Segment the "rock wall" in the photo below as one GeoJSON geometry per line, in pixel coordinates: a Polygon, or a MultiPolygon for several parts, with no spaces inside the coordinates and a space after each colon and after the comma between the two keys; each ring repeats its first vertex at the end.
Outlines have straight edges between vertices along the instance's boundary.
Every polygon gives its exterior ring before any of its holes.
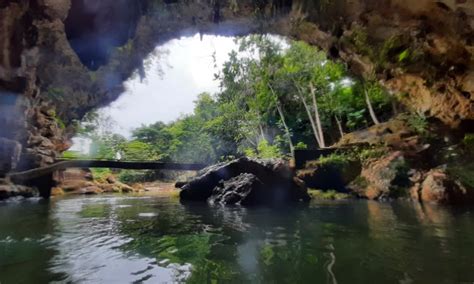
{"type": "Polygon", "coordinates": [[[122,83],[135,72],[143,76],[143,59],[160,43],[181,35],[197,33],[234,34],[247,34],[251,32],[271,32],[306,41],[327,50],[333,58],[346,62],[356,76],[375,78],[382,83],[409,108],[435,118],[452,127],[458,127],[474,120],[474,5],[472,1],[448,0],[442,1],[426,0],[414,1],[402,0],[334,0],[328,1],[292,0],[242,0],[179,0],[175,1],[129,0],[112,1],[68,0],[5,0],[0,3],[0,109],[0,119],[4,127],[0,134],[3,139],[0,148],[0,157],[14,157],[15,162],[2,163],[0,174],[10,171],[13,167],[29,168],[51,163],[58,153],[69,147],[68,138],[74,131],[66,127],[92,109],[115,100],[123,91],[122,83]],[[19,146],[22,150],[18,159],[16,153],[19,146]]]}
{"type": "Polygon", "coordinates": [[[61,23],[60,15],[65,16],[68,10],[61,1],[3,1],[0,5],[0,43],[0,122],[1,126],[0,135],[1,142],[0,151],[2,162],[0,169],[0,177],[12,170],[20,170],[45,165],[53,162],[56,155],[69,147],[66,139],[65,130],[55,112],[56,106],[49,100],[41,95],[41,83],[38,74],[38,66],[41,60],[42,50],[39,39],[45,37],[45,33],[49,33],[50,19],[54,18],[57,22],[61,23]],[[43,32],[39,29],[43,27],[43,32]]]}

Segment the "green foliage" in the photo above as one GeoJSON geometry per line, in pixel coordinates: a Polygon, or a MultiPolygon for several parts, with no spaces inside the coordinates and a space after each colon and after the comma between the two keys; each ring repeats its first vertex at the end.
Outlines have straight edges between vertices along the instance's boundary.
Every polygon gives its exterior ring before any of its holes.
{"type": "Polygon", "coordinates": [[[281,158],[282,154],[279,149],[278,145],[271,145],[267,140],[263,139],[258,143],[257,149],[249,148],[244,149],[244,154],[249,157],[256,158],[268,159],[275,158],[281,158]]]}
{"type": "Polygon", "coordinates": [[[335,165],[339,165],[341,166],[346,165],[350,162],[352,158],[348,155],[344,153],[333,153],[329,155],[321,157],[317,162],[320,165],[329,165],[327,164],[335,165]]]}
{"type": "Polygon", "coordinates": [[[377,147],[375,148],[368,148],[358,149],[356,153],[357,158],[363,163],[368,161],[382,157],[388,151],[384,148],[377,147]]]}
{"type": "Polygon", "coordinates": [[[251,148],[248,148],[244,149],[244,152],[245,156],[253,158],[257,158],[258,156],[258,155],[255,149],[251,148]]]}
{"type": "Polygon", "coordinates": [[[70,151],[70,150],[62,153],[62,158],[67,159],[79,159],[83,157],[83,156],[80,152],[74,151],[70,151]]]}
{"type": "Polygon", "coordinates": [[[47,91],[46,96],[51,100],[55,102],[63,102],[66,96],[65,95],[66,91],[60,88],[49,88],[47,91]]]}
{"type": "Polygon", "coordinates": [[[362,176],[358,176],[352,183],[358,187],[364,189],[368,187],[369,186],[369,182],[363,177],[362,176]]]}
{"type": "MultiPolygon", "coordinates": [[[[364,96],[366,90],[377,114],[386,113],[391,97],[374,81],[363,84],[349,77],[345,65],[329,60],[326,53],[303,42],[291,42],[285,48],[281,42],[271,37],[262,35],[253,35],[238,39],[239,50],[231,52],[221,71],[215,75],[220,84],[221,91],[213,95],[205,93],[199,95],[195,103],[194,112],[167,124],[160,122],[139,127],[133,131],[132,140],[111,133],[113,122],[102,115],[92,112],[87,115],[78,130],[81,135],[92,140],[91,157],[103,159],[115,159],[117,153],[121,153],[123,160],[153,160],[183,162],[210,163],[244,155],[263,158],[279,158],[291,156],[291,149],[312,149],[317,148],[314,129],[310,118],[315,115],[317,105],[321,124],[321,129],[328,145],[337,142],[340,134],[333,135],[339,123],[343,130],[356,130],[366,127],[370,118],[364,96]]],[[[123,180],[134,180],[142,177],[131,173],[123,172],[123,180]]],[[[361,43],[368,41],[362,31],[355,35],[355,41],[361,43]]],[[[127,43],[118,50],[122,55],[135,48],[127,43]]],[[[329,4],[330,0],[325,0],[321,4],[329,4]]]]}
{"type": "Polygon", "coordinates": [[[150,181],[150,171],[146,171],[128,170],[121,170],[118,176],[118,180],[123,183],[127,184],[131,184],[143,182],[150,181]]]}
{"type": "Polygon", "coordinates": [[[421,135],[426,135],[428,132],[428,127],[429,125],[427,119],[425,115],[420,113],[412,113],[406,116],[407,120],[409,126],[417,133],[421,135]]]}
{"type": "Polygon", "coordinates": [[[457,179],[465,186],[470,190],[474,190],[474,162],[471,161],[466,163],[456,164],[448,166],[447,170],[450,175],[457,179]]]}
{"type": "Polygon", "coordinates": [[[398,56],[398,61],[401,62],[406,61],[410,56],[410,51],[409,49],[405,49],[405,50],[401,52],[398,56]]]}
{"type": "Polygon", "coordinates": [[[258,151],[258,157],[261,158],[267,159],[268,158],[279,158],[283,157],[279,149],[276,145],[272,145],[266,140],[264,139],[259,142],[257,149],[258,151]]]}
{"type": "Polygon", "coordinates": [[[470,151],[474,151],[474,133],[466,133],[463,139],[463,145],[470,151]]]}
{"type": "Polygon", "coordinates": [[[351,198],[349,194],[337,192],[336,190],[331,190],[325,191],[314,189],[310,189],[309,188],[308,193],[311,197],[312,198],[318,200],[343,200],[351,198]]]}
{"type": "Polygon", "coordinates": [[[112,175],[112,171],[110,169],[106,168],[91,168],[92,175],[94,179],[100,182],[105,182],[107,177],[111,175],[112,175]]]}
{"type": "Polygon", "coordinates": [[[151,145],[140,141],[135,140],[133,141],[121,143],[119,147],[123,155],[122,159],[125,160],[131,161],[136,160],[141,161],[152,160],[156,160],[156,158],[151,148],[151,145]]]}
{"type": "Polygon", "coordinates": [[[360,28],[354,28],[351,35],[350,39],[354,45],[357,51],[358,51],[363,54],[368,56],[372,56],[373,51],[368,41],[369,41],[369,37],[367,33],[364,29],[359,27],[360,28]]]}
{"type": "Polygon", "coordinates": [[[295,150],[304,150],[308,148],[308,145],[303,142],[298,142],[295,146],[295,150]]]}
{"type": "Polygon", "coordinates": [[[59,128],[64,129],[66,128],[66,126],[62,119],[58,116],[55,110],[54,109],[50,111],[50,115],[53,117],[59,128]]]}

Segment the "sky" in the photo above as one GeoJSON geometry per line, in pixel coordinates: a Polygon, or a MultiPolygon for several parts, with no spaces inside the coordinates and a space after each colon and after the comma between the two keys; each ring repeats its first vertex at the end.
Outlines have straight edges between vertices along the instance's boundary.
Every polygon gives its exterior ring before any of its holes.
{"type": "Polygon", "coordinates": [[[109,115],[115,123],[115,132],[130,138],[132,129],[145,125],[154,123],[158,121],[170,122],[178,118],[182,115],[192,113],[194,106],[194,102],[198,95],[203,92],[216,93],[219,89],[219,83],[214,80],[214,76],[228,58],[228,53],[237,48],[233,38],[207,35],[202,36],[196,35],[195,36],[172,40],[163,45],[157,47],[156,51],[159,55],[148,59],[149,64],[146,71],[146,78],[142,81],[137,75],[125,82],[126,91],[115,101],[108,106],[99,110],[101,114],[109,115]],[[216,60],[212,59],[215,53],[216,60]]]}

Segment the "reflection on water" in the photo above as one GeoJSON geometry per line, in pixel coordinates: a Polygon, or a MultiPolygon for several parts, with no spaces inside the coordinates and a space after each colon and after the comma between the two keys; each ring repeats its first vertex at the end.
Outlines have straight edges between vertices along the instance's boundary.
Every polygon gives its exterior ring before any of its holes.
{"type": "Polygon", "coordinates": [[[461,282],[470,283],[474,282],[474,216],[471,210],[457,210],[406,203],[382,203],[359,201],[324,203],[313,203],[308,206],[267,209],[224,208],[201,205],[181,205],[177,200],[165,197],[102,196],[67,198],[44,202],[36,200],[0,203],[0,283],[183,283],[446,283],[461,282]]]}

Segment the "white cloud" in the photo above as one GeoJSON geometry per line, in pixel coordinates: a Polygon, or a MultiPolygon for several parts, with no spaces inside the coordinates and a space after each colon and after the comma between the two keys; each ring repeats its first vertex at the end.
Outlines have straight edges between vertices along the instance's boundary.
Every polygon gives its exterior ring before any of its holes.
{"type": "Polygon", "coordinates": [[[163,50],[169,51],[165,57],[153,58],[146,73],[146,80],[142,81],[138,78],[132,78],[125,83],[126,91],[115,101],[111,105],[100,110],[117,122],[115,132],[129,137],[131,130],[145,124],[150,124],[158,121],[169,122],[174,120],[183,114],[192,113],[194,106],[193,102],[201,92],[218,92],[218,82],[214,80],[214,75],[220,68],[227,58],[230,51],[237,48],[233,38],[204,35],[202,41],[199,35],[173,40],[161,46],[157,47],[158,51],[163,50]],[[213,57],[214,52],[218,67],[216,69],[213,57]],[[160,66],[163,71],[163,77],[158,72],[160,66]]]}

